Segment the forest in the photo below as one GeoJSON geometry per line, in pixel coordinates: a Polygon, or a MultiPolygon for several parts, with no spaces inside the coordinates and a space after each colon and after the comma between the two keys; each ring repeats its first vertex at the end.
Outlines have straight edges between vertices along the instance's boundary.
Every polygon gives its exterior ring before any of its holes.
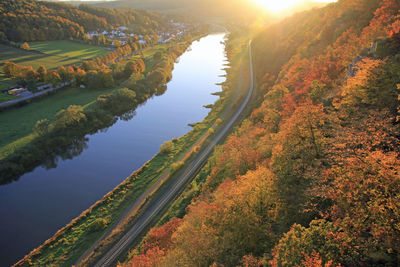
{"type": "Polygon", "coordinates": [[[67,39],[84,41],[88,42],[87,32],[98,30],[110,30],[119,26],[131,27],[136,33],[147,34],[153,34],[167,26],[165,18],[158,14],[146,11],[139,11],[132,9],[125,9],[121,10],[97,7],[93,7],[89,5],[80,5],[78,8],[68,4],[53,2],[26,0],[11,0],[0,2],[0,43],[8,44],[16,42],[46,41],[53,40],[62,40],[67,39]]]}
{"type": "Polygon", "coordinates": [[[139,246],[131,252],[125,266],[398,266],[400,262],[400,185],[399,152],[400,26],[400,2],[396,0],[341,0],[325,7],[301,12],[263,29],[257,33],[253,41],[254,56],[258,95],[262,98],[262,102],[222,145],[218,147],[202,171],[206,176],[183,214],[151,229],[139,246]]]}

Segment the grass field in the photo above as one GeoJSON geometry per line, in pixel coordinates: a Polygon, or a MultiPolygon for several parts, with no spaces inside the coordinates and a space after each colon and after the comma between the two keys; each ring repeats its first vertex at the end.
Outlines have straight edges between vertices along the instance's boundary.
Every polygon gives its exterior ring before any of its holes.
{"type": "Polygon", "coordinates": [[[47,119],[52,120],[57,112],[62,109],[74,104],[88,107],[101,94],[111,92],[116,89],[95,90],[91,90],[75,88],[68,89],[62,90],[53,95],[48,96],[36,102],[34,102],[25,106],[5,111],[0,113],[0,124],[2,128],[0,132],[0,159],[9,153],[12,148],[19,144],[24,143],[31,133],[36,122],[41,119],[47,119]]]}
{"type": "Polygon", "coordinates": [[[93,58],[106,53],[107,49],[106,48],[78,43],[69,41],[62,40],[60,41],[35,42],[29,43],[31,48],[30,52],[8,46],[0,45],[0,65],[7,61],[11,61],[15,63],[27,66],[31,66],[35,69],[41,65],[45,66],[49,69],[58,67],[62,65],[69,65],[78,63],[83,60],[93,58]]]}
{"type": "MultiPolygon", "coordinates": [[[[32,50],[28,51],[0,44],[0,67],[6,62],[9,61],[26,66],[31,66],[36,70],[40,65],[44,65],[48,69],[56,68],[62,65],[68,65],[80,63],[84,60],[97,57],[108,52],[106,48],[78,43],[69,41],[62,40],[60,41],[36,42],[29,43],[32,50]]],[[[1,68],[0,71],[0,91],[4,91],[14,84],[12,80],[5,77],[1,68]]],[[[1,97],[0,102],[2,102],[1,97]]]]}

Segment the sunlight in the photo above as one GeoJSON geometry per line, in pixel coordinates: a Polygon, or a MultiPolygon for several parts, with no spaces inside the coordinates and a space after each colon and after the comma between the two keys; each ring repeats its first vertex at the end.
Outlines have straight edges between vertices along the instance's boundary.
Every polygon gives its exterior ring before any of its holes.
{"type": "MultiPolygon", "coordinates": [[[[303,2],[307,2],[303,0],[252,0],[254,1],[259,5],[273,12],[279,12],[292,7],[303,2]]],[[[317,2],[335,2],[338,0],[312,0],[310,1],[317,2]]]]}

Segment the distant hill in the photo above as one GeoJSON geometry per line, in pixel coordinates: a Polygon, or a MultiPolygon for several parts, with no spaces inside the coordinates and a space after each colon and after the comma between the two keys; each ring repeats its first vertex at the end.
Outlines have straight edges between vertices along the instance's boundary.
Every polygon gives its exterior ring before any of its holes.
{"type": "Polygon", "coordinates": [[[154,32],[165,24],[163,16],[147,11],[138,11],[131,8],[125,9],[115,9],[98,7],[94,7],[90,5],[80,5],[79,7],[64,3],[29,0],[11,0],[0,2],[0,43],[32,41],[58,40],[63,39],[79,39],[84,40],[86,37],[85,32],[101,29],[110,29],[119,26],[130,26],[139,32],[154,32]]]}
{"type": "Polygon", "coordinates": [[[400,0],[342,0],[322,8],[300,12],[273,25],[269,25],[255,35],[251,44],[256,78],[257,100],[263,101],[217,150],[187,189],[167,212],[170,221],[149,231],[141,245],[131,250],[136,253],[125,266],[136,266],[146,262],[159,266],[395,266],[399,266],[400,252],[400,104],[399,100],[400,72],[400,0]]]}
{"type": "MultiPolygon", "coordinates": [[[[124,8],[129,7],[137,9],[143,9],[167,13],[185,13],[189,15],[193,15],[209,17],[226,17],[245,20],[252,20],[260,15],[267,16],[270,18],[277,17],[281,18],[292,14],[301,11],[317,7],[324,7],[327,3],[316,2],[307,0],[293,7],[278,15],[274,14],[268,14],[268,11],[261,8],[250,0],[137,0],[97,1],[73,0],[68,2],[75,5],[85,3],[97,6],[119,8],[124,8]]],[[[51,0],[54,1],[61,1],[59,0],[51,0]]]]}

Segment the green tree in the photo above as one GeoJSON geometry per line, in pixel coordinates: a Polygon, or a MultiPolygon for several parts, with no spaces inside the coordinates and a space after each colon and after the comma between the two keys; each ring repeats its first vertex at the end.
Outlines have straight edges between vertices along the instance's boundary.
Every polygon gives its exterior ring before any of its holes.
{"type": "Polygon", "coordinates": [[[160,153],[164,154],[168,154],[171,153],[174,148],[174,143],[170,140],[165,142],[160,146],[160,153]]]}
{"type": "Polygon", "coordinates": [[[322,98],[326,93],[328,90],[327,86],[321,82],[317,80],[314,80],[312,83],[311,87],[311,91],[309,95],[311,100],[313,101],[313,104],[317,104],[317,103],[321,102],[322,98]]]}
{"type": "Polygon", "coordinates": [[[37,134],[39,136],[43,136],[47,134],[49,130],[49,126],[50,124],[48,120],[47,119],[44,119],[37,121],[35,125],[33,130],[35,134],[37,134]]]}
{"type": "Polygon", "coordinates": [[[56,114],[55,122],[54,122],[56,130],[64,130],[73,127],[77,127],[82,121],[86,121],[86,116],[83,111],[83,107],[78,105],[70,105],[65,111],[64,109],[60,111],[56,114]]]}
{"type": "Polygon", "coordinates": [[[47,74],[47,70],[45,66],[42,65],[38,67],[37,72],[39,76],[40,81],[45,81],[46,76],[47,74]]]}
{"type": "Polygon", "coordinates": [[[342,258],[339,242],[338,243],[332,234],[340,230],[333,223],[322,220],[311,221],[309,228],[296,224],[291,227],[290,231],[283,236],[273,250],[273,258],[270,263],[273,266],[303,266],[302,263],[305,259],[307,255],[310,256],[317,251],[325,264],[332,261],[339,264],[342,258]]]}

